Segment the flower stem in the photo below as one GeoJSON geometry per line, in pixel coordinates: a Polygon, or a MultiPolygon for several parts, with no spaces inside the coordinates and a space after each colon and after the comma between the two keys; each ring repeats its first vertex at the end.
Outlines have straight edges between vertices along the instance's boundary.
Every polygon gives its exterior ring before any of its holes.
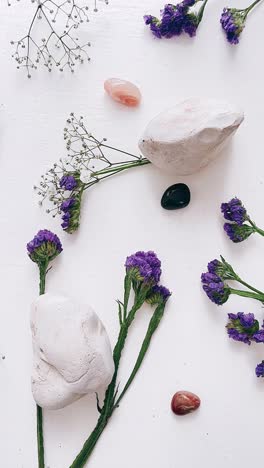
{"type": "Polygon", "coordinates": [[[145,158],[142,158],[142,159],[134,161],[128,161],[119,165],[115,165],[114,167],[106,168],[108,169],[103,169],[97,172],[94,172],[93,175],[97,177],[101,175],[102,175],[113,172],[113,175],[115,172],[119,172],[121,170],[125,170],[131,168],[148,164],[150,164],[150,161],[145,158]]]}
{"type": "Polygon", "coordinates": [[[248,221],[253,228],[254,228],[255,232],[256,232],[262,236],[264,236],[264,231],[256,226],[256,225],[253,221],[252,222],[250,218],[248,218],[248,221]]]}
{"type": "Polygon", "coordinates": [[[43,428],[43,419],[42,408],[37,405],[37,433],[38,453],[38,467],[41,468],[45,468],[44,448],[43,428]]]}
{"type": "MultiPolygon", "coordinates": [[[[91,434],[84,444],[82,449],[70,466],[70,468],[82,468],[90,457],[101,435],[114,411],[117,407],[115,402],[118,390],[117,377],[120,361],[128,333],[129,328],[133,321],[137,312],[143,304],[149,291],[149,288],[143,288],[136,291],[134,305],[121,325],[117,342],[113,352],[113,356],[115,368],[113,378],[106,391],[103,408],[101,410],[101,414],[95,427],[91,434]]],[[[163,315],[164,307],[156,308],[155,314],[155,320],[151,321],[151,332],[149,328],[141,349],[137,362],[126,386],[126,390],[134,378],[142,362],[150,343],[151,337],[158,325],[163,315]]],[[[127,287],[130,291],[131,286],[127,282],[127,287]]],[[[124,390],[121,395],[124,396],[124,390]]]]}
{"type": "Polygon", "coordinates": [[[140,166],[143,166],[147,164],[150,164],[150,161],[145,158],[141,158],[133,161],[133,160],[117,165],[116,164],[105,169],[96,172],[92,172],[91,177],[95,179],[85,184],[84,189],[85,190],[89,188],[97,182],[111,176],[128,169],[140,166]]]}
{"type": "Polygon", "coordinates": [[[242,290],[238,290],[236,289],[230,288],[230,293],[233,294],[254,299],[255,299],[261,302],[264,302],[264,294],[257,294],[255,293],[242,290]]]}
{"type": "Polygon", "coordinates": [[[255,0],[249,7],[245,9],[246,13],[246,17],[247,15],[256,5],[262,1],[263,0],[255,0]]]}
{"type": "Polygon", "coordinates": [[[236,278],[236,279],[239,283],[243,285],[249,289],[250,289],[256,293],[264,296],[264,293],[261,291],[253,287],[244,281],[239,277],[236,278]]]}
{"type": "MultiPolygon", "coordinates": [[[[43,430],[43,414],[42,409],[41,407],[37,405],[37,436],[38,458],[38,468],[45,468],[44,443],[43,430]]],[[[39,264],[39,294],[42,295],[45,293],[46,277],[48,265],[48,262],[44,262],[39,264]]]]}
{"type": "Polygon", "coordinates": [[[123,398],[128,389],[132,383],[141,365],[150,345],[152,337],[158,326],[163,316],[165,307],[165,303],[163,303],[158,305],[151,319],[149,324],[148,329],[143,342],[137,359],[135,365],[129,378],[123,390],[119,396],[115,404],[114,409],[118,407],[122,398],[123,398]]]}
{"type": "MultiPolygon", "coordinates": [[[[204,0],[203,3],[203,4],[199,10],[197,17],[198,17],[198,24],[200,23],[203,17],[204,12],[206,5],[208,1],[209,0],[204,0]]],[[[260,1],[262,0],[258,0],[260,1]]]]}

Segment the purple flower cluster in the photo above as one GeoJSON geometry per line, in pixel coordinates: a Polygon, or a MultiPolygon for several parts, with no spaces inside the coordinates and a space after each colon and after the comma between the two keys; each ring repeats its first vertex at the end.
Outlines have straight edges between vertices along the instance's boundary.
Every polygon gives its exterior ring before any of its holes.
{"type": "Polygon", "coordinates": [[[150,26],[151,31],[155,37],[160,38],[164,37],[166,38],[170,38],[174,36],[178,36],[183,33],[187,33],[191,37],[195,36],[196,32],[199,22],[198,15],[189,12],[190,7],[191,7],[197,2],[194,0],[184,0],[177,5],[167,4],[161,12],[161,20],[151,15],[145,15],[144,18],[145,24],[150,26]]]}
{"type": "Polygon", "coordinates": [[[166,303],[171,294],[171,292],[164,286],[158,284],[161,276],[161,263],[156,254],[152,251],[139,251],[134,254],[127,257],[125,264],[127,275],[130,275],[133,281],[133,285],[134,289],[139,291],[142,285],[147,286],[147,290],[146,302],[152,305],[166,303]]]}
{"type": "Polygon", "coordinates": [[[250,220],[249,219],[247,212],[241,201],[237,198],[233,198],[227,203],[222,203],[221,210],[223,214],[225,219],[232,222],[224,223],[224,229],[229,238],[235,243],[241,242],[247,239],[251,234],[255,232],[254,228],[250,225],[244,224],[246,220],[250,220]]]}
{"type": "Polygon", "coordinates": [[[152,305],[157,304],[161,302],[165,303],[171,295],[171,292],[165,287],[161,285],[154,285],[149,294],[147,298],[147,302],[152,305]]]}
{"type": "Polygon", "coordinates": [[[257,343],[264,343],[264,330],[263,328],[254,333],[253,338],[253,340],[257,343]]]}
{"type": "Polygon", "coordinates": [[[209,273],[218,274],[219,268],[221,268],[222,263],[219,260],[215,259],[211,261],[210,261],[207,266],[208,270],[209,273]]]}
{"type": "Polygon", "coordinates": [[[254,231],[253,227],[250,226],[246,224],[240,226],[237,224],[225,223],[224,226],[224,230],[232,242],[237,243],[241,242],[247,239],[254,231]]]}
{"type": "Polygon", "coordinates": [[[66,230],[69,228],[72,215],[72,210],[74,207],[76,203],[76,199],[71,197],[66,200],[64,200],[60,206],[60,209],[63,213],[62,219],[63,221],[61,225],[64,230],[66,230]]]}
{"type": "Polygon", "coordinates": [[[134,254],[127,257],[125,265],[127,272],[132,272],[135,276],[135,280],[142,281],[146,283],[151,283],[156,284],[159,282],[161,274],[161,262],[153,251],[143,252],[144,251],[139,251],[134,254]]]}
{"type": "Polygon", "coordinates": [[[64,175],[60,180],[60,187],[64,189],[64,190],[71,191],[77,187],[77,181],[74,176],[70,175],[64,175]]]}
{"type": "Polygon", "coordinates": [[[221,277],[214,273],[208,272],[201,274],[201,280],[203,285],[203,289],[211,301],[218,305],[222,305],[228,300],[230,293],[230,289],[224,282],[221,277]]]}
{"type": "Polygon", "coordinates": [[[43,261],[47,262],[52,260],[58,255],[62,252],[62,245],[58,236],[50,231],[45,229],[46,230],[40,230],[34,237],[27,245],[27,250],[30,257],[34,262],[39,263],[43,261]]]}
{"type": "Polygon", "coordinates": [[[225,259],[221,256],[222,261],[215,259],[209,262],[207,268],[208,268],[208,272],[214,274],[218,276],[223,280],[237,280],[237,276],[233,269],[231,265],[227,263],[225,259]]]}
{"type": "Polygon", "coordinates": [[[227,327],[227,332],[230,338],[236,341],[239,341],[244,343],[250,345],[252,341],[261,342],[259,336],[259,340],[257,341],[257,337],[259,333],[259,322],[255,318],[254,314],[251,313],[247,314],[242,313],[244,312],[240,312],[236,314],[228,313],[229,321],[227,327]]]}
{"type": "Polygon", "coordinates": [[[226,220],[231,221],[241,226],[247,218],[247,212],[242,203],[238,198],[233,198],[227,203],[222,203],[221,206],[221,210],[226,220]]]}
{"type": "Polygon", "coordinates": [[[258,377],[264,377],[264,361],[261,362],[261,363],[257,365],[255,370],[257,378],[258,377]]]}
{"type": "MultiPolygon", "coordinates": [[[[259,322],[255,318],[254,314],[250,313],[246,314],[242,312],[236,314],[228,313],[229,320],[226,327],[227,331],[229,337],[236,341],[242,342],[249,345],[253,342],[258,343],[264,343],[264,322],[261,329],[259,327],[259,322]]],[[[259,364],[258,364],[255,370],[257,377],[264,377],[264,360],[259,364]]]]}
{"type": "Polygon", "coordinates": [[[225,33],[228,41],[231,44],[238,44],[240,35],[245,27],[245,22],[246,16],[244,11],[238,10],[234,8],[224,8],[221,17],[220,22],[225,33]]]}

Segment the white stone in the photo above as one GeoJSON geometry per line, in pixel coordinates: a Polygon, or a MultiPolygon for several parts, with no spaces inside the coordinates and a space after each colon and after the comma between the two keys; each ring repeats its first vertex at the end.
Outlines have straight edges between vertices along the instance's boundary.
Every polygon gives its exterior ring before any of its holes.
{"type": "Polygon", "coordinates": [[[148,125],[139,143],[139,147],[144,156],[151,161],[154,165],[168,173],[174,175],[186,175],[195,173],[215,159],[224,146],[240,125],[244,118],[243,112],[227,102],[212,99],[193,98],[182,101],[174,107],[163,112],[154,118],[148,125]]]}
{"type": "Polygon", "coordinates": [[[84,395],[93,393],[106,389],[112,378],[114,370],[114,366],[110,342],[103,324],[90,306],[80,304],[67,297],[49,294],[45,294],[38,297],[33,304],[31,310],[31,326],[33,345],[33,357],[32,390],[36,403],[43,408],[54,409],[63,408],[84,395]]]}

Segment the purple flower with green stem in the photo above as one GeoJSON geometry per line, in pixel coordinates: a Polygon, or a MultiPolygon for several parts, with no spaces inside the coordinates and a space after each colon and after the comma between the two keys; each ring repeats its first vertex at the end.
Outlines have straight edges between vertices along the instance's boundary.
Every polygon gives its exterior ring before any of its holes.
{"type": "Polygon", "coordinates": [[[221,211],[225,219],[230,222],[224,224],[224,230],[229,238],[235,243],[239,243],[245,240],[254,233],[257,233],[264,236],[264,231],[256,226],[249,216],[246,209],[243,204],[242,201],[235,197],[228,202],[221,204],[221,211]]]}
{"type": "Polygon", "coordinates": [[[158,284],[154,285],[149,294],[147,297],[146,302],[152,305],[158,304],[167,301],[171,295],[171,292],[165,287],[161,285],[156,285],[158,284]]]}
{"type": "Polygon", "coordinates": [[[224,8],[220,20],[220,22],[225,33],[227,39],[230,44],[238,44],[241,34],[244,29],[248,13],[262,0],[255,0],[250,6],[244,9],[230,8],[224,8]]]}
{"type": "MultiPolygon", "coordinates": [[[[27,252],[30,259],[39,266],[39,294],[41,295],[45,293],[46,277],[49,270],[49,265],[63,250],[61,242],[57,235],[46,229],[39,231],[27,245],[27,252]]],[[[37,405],[37,435],[38,457],[38,466],[42,468],[45,466],[44,446],[43,427],[43,419],[42,408],[37,405]]]]}
{"type": "Polygon", "coordinates": [[[264,303],[264,293],[243,280],[234,270],[230,264],[221,256],[221,261],[216,259],[213,260],[208,263],[208,271],[202,274],[201,278],[203,289],[211,301],[219,305],[225,304],[231,294],[252,298],[264,303]],[[235,281],[247,288],[245,289],[236,289],[230,286],[226,281],[235,281]]]}
{"type": "Polygon", "coordinates": [[[46,229],[39,231],[29,243],[28,241],[27,248],[28,254],[32,261],[38,264],[47,263],[47,264],[60,254],[62,250],[62,245],[57,235],[46,229]]]}
{"type": "Polygon", "coordinates": [[[161,19],[151,15],[145,15],[144,18],[145,24],[150,26],[150,29],[155,37],[160,38],[170,38],[175,36],[179,36],[184,33],[185,33],[191,37],[195,36],[198,27],[203,18],[204,10],[208,0],[183,0],[182,2],[175,5],[171,4],[166,4],[161,12],[161,19]],[[197,13],[191,10],[194,5],[200,1],[202,1],[202,5],[197,13]]]}
{"type": "Polygon", "coordinates": [[[236,314],[228,313],[229,320],[226,326],[228,335],[231,338],[236,341],[239,341],[249,345],[251,344],[251,341],[255,341],[255,336],[259,331],[259,322],[255,318],[254,314],[250,313],[246,314],[242,312],[236,314]]]}
{"type": "Polygon", "coordinates": [[[125,265],[126,267],[126,271],[130,273],[134,280],[141,282],[153,284],[154,285],[158,283],[161,275],[161,262],[153,251],[143,252],[144,251],[139,251],[134,254],[128,257],[127,257],[125,265]]]}
{"type": "Polygon", "coordinates": [[[125,264],[126,270],[124,282],[124,296],[122,301],[118,301],[118,313],[120,330],[113,354],[115,366],[115,371],[112,380],[107,389],[104,398],[102,408],[97,397],[97,406],[100,413],[97,424],[72,464],[70,468],[79,468],[84,465],[91,455],[100,437],[108,423],[114,411],[118,409],[126,393],[132,384],[136,376],[142,365],[143,361],[152,341],[153,336],[157,329],[164,315],[165,308],[171,293],[167,288],[158,284],[161,272],[161,263],[156,254],[151,251],[144,252],[140,251],[127,257],[125,264]],[[121,387],[118,374],[122,355],[131,326],[143,304],[149,303],[149,298],[154,309],[150,316],[148,327],[137,357],[127,382],[121,387]]]}

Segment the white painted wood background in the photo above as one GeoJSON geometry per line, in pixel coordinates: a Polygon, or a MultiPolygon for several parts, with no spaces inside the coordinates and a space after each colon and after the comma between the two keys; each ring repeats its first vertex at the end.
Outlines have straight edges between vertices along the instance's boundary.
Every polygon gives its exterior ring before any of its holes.
{"type": "MultiPolygon", "coordinates": [[[[186,37],[168,41],[153,40],[141,17],[147,13],[157,14],[163,5],[161,0],[111,0],[108,7],[102,5],[83,35],[92,41],[92,62],[79,69],[74,76],[40,70],[29,80],[15,66],[9,41],[20,36],[25,30],[33,11],[30,1],[24,0],[8,8],[3,0],[0,9],[0,54],[1,76],[0,99],[0,152],[1,294],[0,353],[6,357],[0,364],[0,468],[37,468],[35,408],[30,389],[31,343],[29,324],[29,306],[38,293],[38,270],[27,258],[25,246],[39,228],[49,228],[59,234],[65,250],[49,275],[46,290],[66,293],[92,304],[106,325],[113,345],[118,332],[116,298],[121,297],[125,256],[139,249],[154,249],[163,262],[163,281],[173,292],[166,314],[138,377],[105,431],[88,465],[92,468],[245,468],[260,463],[263,444],[264,383],[256,379],[253,368],[264,356],[262,345],[249,347],[230,342],[224,329],[227,312],[250,311],[262,318],[263,312],[259,304],[240,298],[231,298],[225,306],[218,308],[209,302],[201,290],[199,277],[209,260],[222,253],[244,277],[259,288],[263,288],[263,239],[252,236],[245,244],[233,245],[223,234],[219,205],[236,194],[243,200],[254,220],[263,227],[264,160],[263,155],[263,83],[264,71],[262,54],[264,10],[262,5],[250,16],[239,47],[229,47],[218,24],[225,1],[210,0],[196,38],[192,40],[186,37]],[[194,95],[230,99],[244,108],[246,118],[226,156],[196,175],[184,178],[167,176],[152,167],[146,167],[108,180],[87,193],[83,208],[82,226],[78,234],[71,236],[62,233],[58,219],[53,220],[39,208],[32,187],[48,165],[64,154],[63,128],[69,113],[83,114],[89,127],[99,136],[106,136],[112,144],[136,153],[138,139],[148,121],[158,113],[179,100],[194,95]],[[139,109],[128,109],[113,102],[104,94],[103,81],[112,76],[129,79],[140,87],[144,99],[139,109]],[[166,212],[160,206],[161,195],[170,184],[184,181],[191,187],[192,199],[190,206],[180,212],[166,212]],[[187,389],[200,395],[203,403],[199,411],[184,418],[177,418],[170,411],[170,397],[179,389],[187,389]]],[[[44,422],[47,468],[67,468],[96,422],[95,398],[85,398],[63,410],[44,413],[44,422]]],[[[123,383],[134,360],[151,311],[147,307],[137,320],[128,342],[119,378],[123,383]]],[[[231,5],[248,5],[244,0],[231,5]]]]}

